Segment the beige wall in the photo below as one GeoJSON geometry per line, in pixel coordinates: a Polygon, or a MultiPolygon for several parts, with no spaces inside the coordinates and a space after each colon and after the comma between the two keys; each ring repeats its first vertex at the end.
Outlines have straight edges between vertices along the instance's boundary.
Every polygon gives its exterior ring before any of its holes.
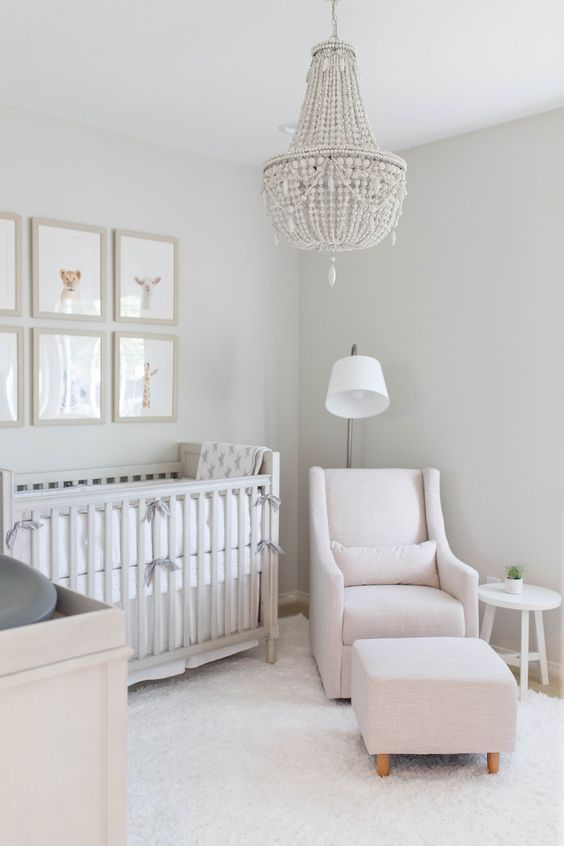
{"type": "MultiPolygon", "coordinates": [[[[255,168],[232,164],[2,106],[0,110],[0,210],[104,226],[175,235],[180,239],[180,324],[181,348],[178,423],[108,424],[101,426],[0,428],[0,464],[19,472],[175,460],[177,441],[213,439],[265,444],[281,450],[283,479],[282,543],[288,554],[281,565],[281,590],[293,590],[296,580],[297,446],[298,254],[275,247],[260,196],[260,176],[255,168]]],[[[28,229],[24,227],[24,320],[0,318],[0,323],[29,325],[28,229]]],[[[26,414],[29,419],[29,331],[26,335],[26,414]]],[[[88,322],[68,323],[68,327],[89,327],[88,322]]],[[[120,328],[109,319],[105,330],[120,328]]],[[[41,321],[47,327],[57,322],[41,321]]],[[[145,331],[160,331],[150,325],[145,331]]]]}
{"type": "MultiPolygon", "coordinates": [[[[564,109],[406,151],[409,191],[395,249],[387,242],[371,250],[337,256],[338,281],[332,291],[327,284],[328,257],[308,253],[302,256],[300,354],[300,588],[307,591],[307,468],[312,465],[343,466],[346,423],[325,412],[324,399],[331,364],[357,341],[360,352],[376,356],[382,363],[391,399],[391,408],[381,416],[356,424],[355,463],[360,466],[440,467],[448,534],[456,553],[479,570],[483,581],[487,575],[502,576],[506,563],[526,562],[530,582],[558,589],[561,585],[563,532],[564,331],[563,227],[564,223],[564,109]]],[[[519,619],[500,611],[493,639],[502,646],[517,647],[519,619]]],[[[550,659],[562,663],[559,638],[560,611],[545,614],[550,659]]]]}

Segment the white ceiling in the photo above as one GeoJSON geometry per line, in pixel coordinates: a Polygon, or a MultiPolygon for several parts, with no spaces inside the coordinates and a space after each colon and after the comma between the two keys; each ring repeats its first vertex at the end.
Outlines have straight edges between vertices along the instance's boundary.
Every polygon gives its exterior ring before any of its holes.
{"type": "MultiPolygon", "coordinates": [[[[16,0],[0,0],[0,101],[136,136],[234,160],[256,164],[287,147],[289,139],[276,131],[279,124],[297,119],[303,95],[311,45],[330,35],[330,5],[322,0],[16,0]]],[[[364,95],[376,138],[383,148],[396,150],[564,105],[564,1],[560,0],[343,0],[339,5],[340,35],[356,44],[364,95]]]]}

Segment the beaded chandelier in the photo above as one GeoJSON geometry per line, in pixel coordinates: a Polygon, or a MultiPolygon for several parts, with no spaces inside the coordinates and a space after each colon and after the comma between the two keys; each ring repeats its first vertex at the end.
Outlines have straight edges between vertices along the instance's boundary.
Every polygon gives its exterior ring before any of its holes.
{"type": "MultiPolygon", "coordinates": [[[[395,154],[382,151],[374,140],[359,90],[359,75],[354,47],[337,37],[336,0],[332,0],[333,37],[312,47],[312,62],[306,78],[307,90],[295,136],[287,152],[270,159],[263,167],[263,199],[272,219],[276,242],[282,236],[291,247],[334,253],[371,247],[383,240],[398,224],[406,189],[406,162],[395,154]]],[[[335,258],[333,254],[329,270],[329,281],[332,286],[336,280],[335,258]]],[[[395,244],[395,231],[391,240],[395,244]]]]}

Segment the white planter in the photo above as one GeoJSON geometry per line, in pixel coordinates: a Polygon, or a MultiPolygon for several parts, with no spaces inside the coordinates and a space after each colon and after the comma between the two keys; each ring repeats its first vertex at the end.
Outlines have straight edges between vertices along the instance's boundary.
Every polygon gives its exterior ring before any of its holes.
{"type": "Polygon", "coordinates": [[[521,594],[523,590],[523,579],[515,579],[505,578],[505,592],[512,594],[521,594]]]}

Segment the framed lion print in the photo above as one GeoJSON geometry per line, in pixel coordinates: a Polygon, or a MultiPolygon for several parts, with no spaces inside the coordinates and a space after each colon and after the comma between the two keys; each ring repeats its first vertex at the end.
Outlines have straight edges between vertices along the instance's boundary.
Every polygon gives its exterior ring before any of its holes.
{"type": "Polygon", "coordinates": [[[106,231],[99,227],[33,218],[32,224],[33,317],[97,321],[105,318],[106,255],[106,231]]]}

